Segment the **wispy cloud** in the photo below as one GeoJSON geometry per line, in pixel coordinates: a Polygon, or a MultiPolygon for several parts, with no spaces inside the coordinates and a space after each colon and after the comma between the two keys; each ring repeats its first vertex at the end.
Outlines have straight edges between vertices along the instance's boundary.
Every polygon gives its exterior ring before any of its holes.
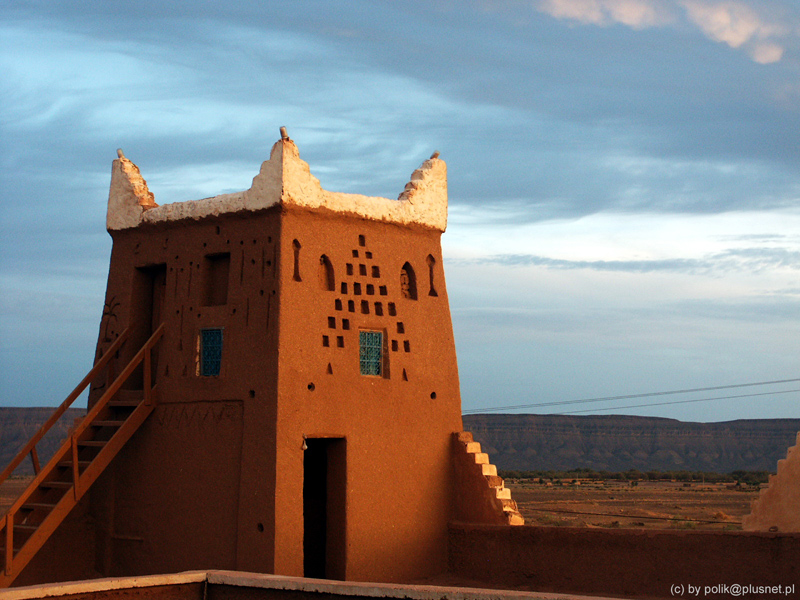
{"type": "Polygon", "coordinates": [[[713,40],[726,43],[733,48],[745,47],[755,62],[766,64],[779,61],[783,57],[784,47],[778,41],[789,32],[785,26],[770,21],[758,14],[754,9],[743,3],[734,1],[712,2],[705,0],[685,0],[682,3],[686,10],[688,18],[713,40]]]}
{"type": "Polygon", "coordinates": [[[549,257],[531,254],[502,254],[470,259],[454,259],[453,263],[484,264],[495,264],[509,266],[538,266],[550,269],[565,270],[584,269],[603,272],[617,272],[644,273],[664,271],[706,275],[723,272],[733,271],[757,273],[769,269],[779,268],[800,271],[800,251],[795,251],[784,248],[744,248],[729,250],[699,258],[674,258],[631,260],[574,260],[549,257]]]}
{"type": "Polygon", "coordinates": [[[731,0],[540,0],[538,7],[540,11],[556,18],[603,26],[619,23],[637,29],[679,23],[683,20],[696,27],[712,40],[726,44],[732,48],[744,48],[754,61],[763,64],[775,63],[781,60],[786,49],[784,40],[793,30],[764,12],[743,1],[731,0]]]}
{"type": "Polygon", "coordinates": [[[621,23],[637,29],[659,25],[663,25],[674,20],[672,8],[668,3],[655,0],[541,0],[539,7],[541,11],[559,19],[568,19],[588,24],[603,25],[609,25],[615,23],[621,23]]]}

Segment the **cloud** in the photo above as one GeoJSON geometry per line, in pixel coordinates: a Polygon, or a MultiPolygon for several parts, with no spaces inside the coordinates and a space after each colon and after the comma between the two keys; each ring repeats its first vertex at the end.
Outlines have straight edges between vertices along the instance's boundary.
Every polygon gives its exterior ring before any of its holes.
{"type": "Polygon", "coordinates": [[[726,1],[720,2],[710,2],[706,0],[684,0],[683,5],[686,10],[688,18],[713,40],[725,43],[734,49],[748,44],[748,50],[752,58],[757,62],[765,64],[779,61],[783,57],[784,48],[771,39],[785,35],[786,31],[784,27],[766,21],[747,5],[741,2],[726,1]]]}
{"type": "Polygon", "coordinates": [[[672,20],[671,10],[664,3],[652,0],[541,0],[539,10],[556,18],[575,20],[585,24],[607,25],[618,22],[636,29],[664,24],[672,20]]]}
{"type": "Polygon", "coordinates": [[[483,264],[493,264],[509,266],[537,266],[549,269],[564,270],[584,269],[602,272],[626,272],[631,273],[674,272],[710,275],[733,271],[757,273],[774,269],[784,269],[800,271],[800,252],[784,248],[742,248],[728,250],[699,258],[675,258],[630,260],[575,260],[555,258],[532,254],[503,254],[471,259],[454,259],[452,263],[483,264]]]}
{"type": "Polygon", "coordinates": [[[723,43],[735,49],[744,48],[754,61],[763,64],[781,61],[786,47],[780,40],[789,34],[789,28],[760,14],[743,1],[726,0],[540,0],[538,10],[556,18],[603,26],[619,23],[637,29],[666,25],[678,22],[682,9],[689,23],[697,27],[710,39],[723,43]]]}

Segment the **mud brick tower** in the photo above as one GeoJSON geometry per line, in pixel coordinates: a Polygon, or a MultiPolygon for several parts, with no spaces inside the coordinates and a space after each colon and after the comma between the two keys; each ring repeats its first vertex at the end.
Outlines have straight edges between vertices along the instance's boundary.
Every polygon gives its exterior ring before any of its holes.
{"type": "MultiPolygon", "coordinates": [[[[98,355],[123,329],[132,325],[130,352],[136,351],[160,324],[166,325],[150,369],[158,400],[154,413],[111,465],[92,494],[92,513],[97,521],[97,567],[105,574],[167,572],[209,567],[335,578],[395,580],[442,570],[446,559],[446,529],[451,501],[451,433],[462,430],[456,357],[441,256],[440,237],[447,223],[446,165],[436,157],[422,163],[397,201],[324,191],[301,159],[294,141],[283,135],[246,192],[157,207],[135,165],[122,156],[114,162],[107,225],[114,243],[98,355]]],[[[132,376],[130,387],[141,388],[143,373],[132,376]]]]}
{"type": "MultiPolygon", "coordinates": [[[[35,452],[38,433],[4,472],[4,478],[30,451],[38,475],[0,525],[5,556],[0,586],[92,577],[140,575],[202,569],[225,569],[286,575],[369,581],[407,581],[447,570],[448,521],[522,523],[508,490],[470,435],[463,431],[456,356],[439,241],[447,220],[446,164],[435,154],[415,171],[397,201],[324,191],[284,131],[247,191],[158,207],[137,167],[119,151],[112,170],[106,227],[114,241],[94,367],[81,385],[91,381],[88,414],[46,467],[39,470],[35,452]]],[[[55,415],[79,395],[76,389],[55,415]]]]}

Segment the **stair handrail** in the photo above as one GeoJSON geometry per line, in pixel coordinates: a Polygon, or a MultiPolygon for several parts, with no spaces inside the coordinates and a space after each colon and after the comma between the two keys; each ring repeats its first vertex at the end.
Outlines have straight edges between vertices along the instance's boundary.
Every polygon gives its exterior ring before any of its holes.
{"type": "Polygon", "coordinates": [[[109,362],[119,349],[129,335],[131,328],[127,327],[118,337],[73,391],[68,396],[37,432],[19,452],[0,475],[0,486],[10,476],[30,453],[36,476],[41,470],[36,445],[47,433],[98,374],[109,362]]]}
{"type": "MultiPolygon", "coordinates": [[[[91,409],[47,464],[36,476],[23,493],[8,510],[4,518],[0,522],[0,531],[6,530],[4,535],[0,542],[5,548],[5,570],[8,575],[11,571],[14,553],[13,542],[14,516],[27,501],[33,492],[45,478],[64,458],[75,446],[79,437],[104,407],[116,394],[138,365],[144,360],[150,363],[150,351],[155,344],[162,336],[166,327],[163,322],[151,336],[91,409]]],[[[151,398],[151,381],[147,378],[144,383],[145,399],[151,398]]],[[[78,496],[78,480],[75,476],[75,470],[73,466],[73,493],[78,496]]]]}

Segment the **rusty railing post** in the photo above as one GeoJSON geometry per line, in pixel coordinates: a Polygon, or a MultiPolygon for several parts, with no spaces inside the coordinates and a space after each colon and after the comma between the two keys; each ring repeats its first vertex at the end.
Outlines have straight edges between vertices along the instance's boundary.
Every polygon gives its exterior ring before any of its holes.
{"type": "Polygon", "coordinates": [[[30,454],[32,461],[35,475],[38,475],[41,469],[40,463],[37,450],[35,444],[31,450],[30,454]]]}
{"type": "Polygon", "coordinates": [[[6,525],[5,548],[5,572],[6,576],[10,576],[12,573],[13,549],[13,519],[14,515],[9,511],[6,515],[6,525]]]}
{"type": "Polygon", "coordinates": [[[72,463],[73,485],[74,497],[77,502],[79,498],[79,479],[80,475],[79,470],[78,449],[76,436],[73,434],[71,437],[72,463]]]}

